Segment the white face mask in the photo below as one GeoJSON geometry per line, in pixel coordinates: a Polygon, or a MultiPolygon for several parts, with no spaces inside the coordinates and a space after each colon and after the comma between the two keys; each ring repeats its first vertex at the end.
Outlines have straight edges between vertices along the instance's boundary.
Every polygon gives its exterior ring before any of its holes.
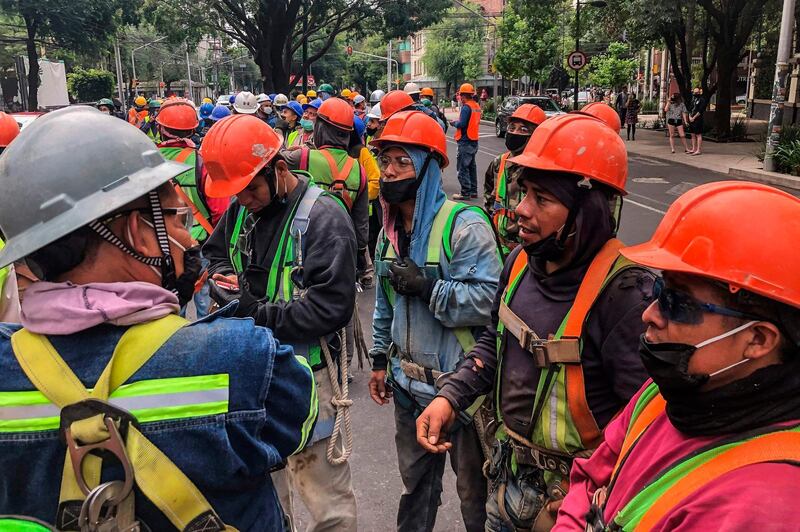
{"type": "MultiPolygon", "coordinates": [[[[181,244],[175,239],[171,235],[167,234],[169,240],[177,247],[181,250],[185,252],[187,248],[181,244]]],[[[132,234],[129,227],[127,223],[125,224],[126,236],[131,246],[133,242],[132,234]]],[[[160,270],[152,265],[147,266],[160,278],[163,276],[160,270]]],[[[147,225],[155,230],[154,225],[148,220],[140,216],[141,221],[147,225]]]]}
{"type": "MultiPolygon", "coordinates": [[[[734,335],[748,328],[757,322],[755,319],[724,333],[701,342],[695,345],[695,348],[698,349],[734,335]]],[[[733,368],[750,361],[748,358],[744,358],[744,359],[709,374],[710,379],[711,378],[728,371],[733,368]]]]}

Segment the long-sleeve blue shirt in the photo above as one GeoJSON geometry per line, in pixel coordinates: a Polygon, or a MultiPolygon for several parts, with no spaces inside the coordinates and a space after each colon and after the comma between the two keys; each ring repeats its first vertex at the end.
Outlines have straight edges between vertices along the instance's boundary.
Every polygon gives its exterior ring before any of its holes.
{"type": "Polygon", "coordinates": [[[468,105],[464,104],[461,108],[458,120],[453,122],[453,126],[460,130],[462,136],[462,140],[469,140],[467,136],[467,130],[472,113],[472,109],[468,105]]]}

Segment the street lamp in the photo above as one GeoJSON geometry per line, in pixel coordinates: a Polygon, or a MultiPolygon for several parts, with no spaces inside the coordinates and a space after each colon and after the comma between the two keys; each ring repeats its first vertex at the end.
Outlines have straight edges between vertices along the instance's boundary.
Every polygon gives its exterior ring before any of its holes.
{"type": "MultiPolygon", "coordinates": [[[[136,79],[135,60],[134,53],[138,50],[164,40],[168,37],[164,36],[152,41],[144,44],[131,50],[131,58],[133,78],[134,80],[136,79]]],[[[134,88],[136,94],[138,97],[138,83],[134,88]]]]}
{"type": "MultiPolygon", "coordinates": [[[[586,1],[576,0],[576,22],[575,51],[580,51],[580,11],[581,5],[589,6],[599,8],[603,8],[607,6],[607,2],[604,0],[592,0],[586,1]]],[[[576,69],[575,73],[574,96],[574,110],[578,109],[579,77],[580,70],[576,69]]]]}

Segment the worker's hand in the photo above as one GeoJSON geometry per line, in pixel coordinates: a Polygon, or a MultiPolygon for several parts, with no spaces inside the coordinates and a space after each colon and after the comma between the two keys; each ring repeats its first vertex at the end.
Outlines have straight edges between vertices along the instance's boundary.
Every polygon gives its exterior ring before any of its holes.
{"type": "Polygon", "coordinates": [[[436,280],[427,278],[424,273],[410,258],[406,258],[405,263],[394,263],[390,265],[389,278],[390,283],[397,293],[409,296],[418,297],[424,301],[429,301],[433,291],[436,280]]]}
{"type": "Polygon", "coordinates": [[[392,391],[386,384],[386,370],[375,370],[372,371],[368,387],[369,387],[369,393],[374,402],[381,406],[389,403],[392,396],[392,391]]]}
{"type": "MultiPolygon", "coordinates": [[[[240,291],[237,298],[239,302],[238,306],[234,314],[235,317],[251,317],[256,319],[256,315],[259,305],[259,299],[252,294],[250,287],[247,283],[242,283],[240,291]]],[[[256,320],[256,324],[258,324],[258,320],[256,320]]]]}
{"type": "Polygon", "coordinates": [[[238,277],[234,274],[225,275],[217,273],[212,275],[211,279],[214,281],[221,281],[228,284],[233,285],[238,292],[239,286],[239,282],[238,277]]]}
{"type": "Polygon", "coordinates": [[[443,397],[436,397],[428,406],[416,420],[417,440],[420,445],[427,451],[433,453],[444,453],[452,447],[452,443],[446,440],[446,432],[453,424],[456,418],[456,413],[449,401],[443,397]]]}
{"type": "Polygon", "coordinates": [[[229,276],[218,274],[214,274],[209,283],[209,294],[213,301],[221,308],[227,305],[233,301],[239,299],[239,289],[238,280],[235,275],[229,276]]]}

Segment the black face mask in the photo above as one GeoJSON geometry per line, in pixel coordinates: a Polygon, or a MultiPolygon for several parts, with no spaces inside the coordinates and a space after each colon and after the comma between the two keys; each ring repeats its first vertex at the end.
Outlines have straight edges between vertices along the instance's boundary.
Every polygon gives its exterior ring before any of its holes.
{"type": "MultiPolygon", "coordinates": [[[[180,306],[183,307],[191,300],[195,292],[197,283],[203,274],[206,267],[206,261],[201,254],[201,246],[197,245],[184,250],[183,266],[184,271],[174,282],[174,290],[178,297],[180,306]]],[[[172,289],[169,286],[164,288],[172,289]]]]}
{"type": "Polygon", "coordinates": [[[642,333],[640,340],[639,353],[643,364],[648,373],[657,385],[667,402],[675,401],[693,394],[709,380],[710,376],[706,374],[694,375],[688,373],[688,363],[697,348],[691,344],[671,343],[654,343],[648,342],[642,333]]]}
{"type": "Polygon", "coordinates": [[[398,181],[380,181],[380,194],[388,204],[399,204],[409,200],[415,199],[417,191],[421,183],[421,179],[406,179],[398,181]]]}
{"type": "Polygon", "coordinates": [[[366,134],[371,137],[374,137],[378,129],[377,127],[373,128],[366,127],[366,134]]]}
{"type": "Polygon", "coordinates": [[[505,145],[508,150],[515,153],[523,149],[531,137],[530,135],[521,135],[507,132],[505,139],[505,145]]]}
{"type": "Polygon", "coordinates": [[[524,245],[523,247],[528,256],[535,260],[541,260],[553,262],[558,260],[563,256],[565,249],[565,245],[561,244],[558,235],[558,231],[541,240],[532,244],[524,245]]]}

